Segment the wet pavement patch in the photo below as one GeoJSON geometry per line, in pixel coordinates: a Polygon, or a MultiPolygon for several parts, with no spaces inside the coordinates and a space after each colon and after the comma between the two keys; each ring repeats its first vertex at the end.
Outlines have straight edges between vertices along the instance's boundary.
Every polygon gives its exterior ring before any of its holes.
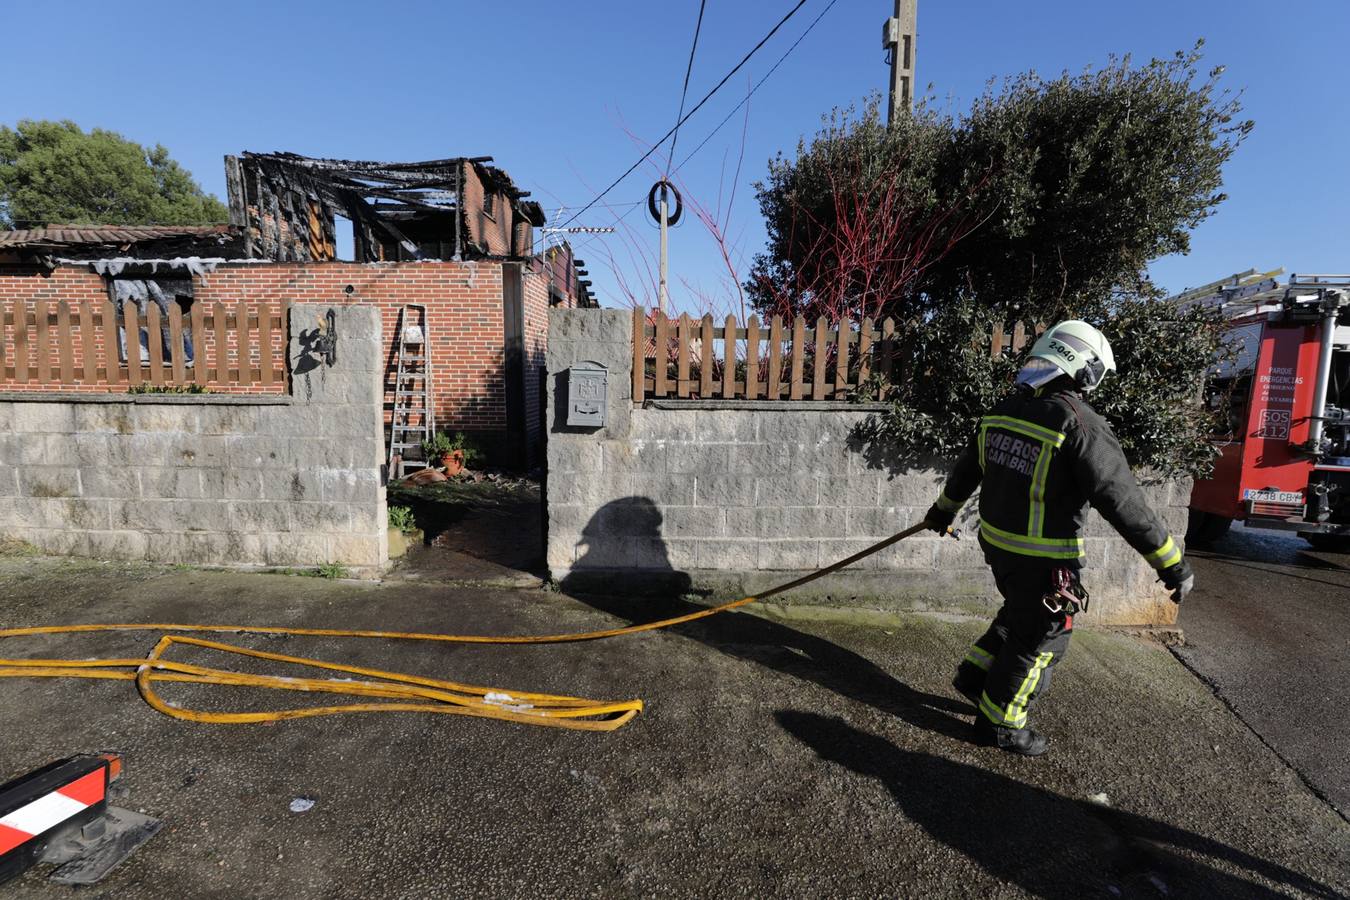
{"type": "MultiPolygon", "coordinates": [[[[161,832],[99,888],[118,899],[178,896],[674,896],[747,896],[1332,897],[1350,893],[1350,829],[1166,650],[1125,636],[1081,631],[1036,722],[1052,737],[1052,753],[1034,762],[976,746],[968,739],[973,708],[949,689],[951,671],[982,623],[898,616],[883,628],[845,621],[776,621],[737,611],[661,632],[569,645],[503,647],[236,635],[230,641],[286,653],[522,691],[646,700],[645,713],[620,731],[597,735],[449,716],[366,714],[248,726],[199,725],[169,719],[146,706],[130,683],[0,679],[0,778],[61,754],[92,749],[121,751],[128,805],[165,822],[161,832]],[[304,814],[290,811],[295,800],[319,801],[304,814]]],[[[215,622],[493,634],[542,634],[643,622],[685,605],[680,598],[602,601],[557,593],[409,582],[377,584],[0,558],[4,621],[12,626],[100,621],[215,622]]],[[[3,655],[74,658],[146,654],[155,634],[61,635],[0,642],[3,655]]],[[[255,709],[268,702],[249,691],[164,684],[167,698],[218,709],[255,709]]],[[[35,870],[6,886],[6,897],[69,897],[35,870]]]]}

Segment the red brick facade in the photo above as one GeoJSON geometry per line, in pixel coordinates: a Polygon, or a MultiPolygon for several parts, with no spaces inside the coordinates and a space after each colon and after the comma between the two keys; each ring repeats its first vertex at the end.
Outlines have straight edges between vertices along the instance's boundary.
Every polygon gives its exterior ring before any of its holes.
{"type": "Polygon", "coordinates": [[[31,304],[41,300],[53,302],[64,300],[72,304],[83,301],[100,302],[108,299],[106,284],[103,278],[84,267],[59,267],[49,272],[41,266],[16,264],[0,266],[0,302],[9,312],[11,304],[17,301],[25,301],[31,304]]]}
{"type": "Polygon", "coordinates": [[[488,255],[525,257],[532,252],[533,228],[530,222],[521,215],[505,192],[485,184],[475,166],[465,164],[463,189],[466,235],[468,242],[488,255]]]}
{"type": "MultiPolygon", "coordinates": [[[[85,347],[81,321],[81,304],[100,313],[109,296],[105,279],[86,268],[62,266],[50,271],[38,266],[0,265],[0,324],[0,345],[0,391],[50,391],[96,393],[125,393],[130,384],[84,383],[85,347]],[[41,331],[30,331],[24,360],[27,370],[25,380],[15,380],[17,346],[14,327],[16,307],[35,314],[45,302],[48,318],[60,316],[59,303],[65,301],[71,325],[71,365],[74,383],[60,383],[60,333],[58,325],[48,325],[45,345],[40,343],[41,331]]],[[[233,385],[211,384],[211,391],[230,393],[280,393],[285,391],[285,360],[284,303],[247,297],[229,297],[228,315],[235,316],[239,299],[245,300],[246,316],[255,320],[246,361],[250,369],[261,369],[262,363],[256,317],[266,315],[279,322],[271,331],[271,369],[282,373],[269,384],[233,385]]],[[[197,357],[214,367],[216,358],[215,333],[209,329],[192,338],[197,357]]],[[[107,331],[101,327],[92,328],[96,364],[106,358],[107,331]]],[[[233,330],[226,335],[227,367],[238,368],[237,337],[233,330]]],[[[190,322],[184,316],[182,329],[189,334],[190,322]]],[[[189,365],[186,374],[190,382],[196,371],[189,365]]]]}
{"type": "MultiPolygon", "coordinates": [[[[387,356],[387,408],[391,408],[398,312],[407,302],[427,305],[434,406],[439,429],[465,432],[490,445],[500,445],[507,430],[508,406],[504,373],[503,266],[522,265],[524,354],[524,428],[527,459],[536,460],[540,445],[540,379],[546,347],[550,281],[541,266],[486,260],[461,262],[359,263],[224,263],[210,274],[193,279],[194,303],[234,305],[243,299],[251,309],[282,310],[288,301],[339,305],[365,303],[380,306],[387,356]]],[[[33,304],[40,300],[103,303],[108,297],[105,279],[83,266],[65,265],[46,273],[36,267],[0,266],[0,308],[12,314],[15,303],[33,304]]],[[[71,390],[71,386],[38,382],[37,371],[30,371],[28,384],[6,380],[0,367],[0,390],[71,390]]],[[[12,366],[14,350],[12,329],[2,334],[5,363],[12,366]]],[[[127,387],[89,385],[74,389],[120,391],[127,387]]],[[[273,337],[273,346],[284,347],[284,334],[273,337]]],[[[212,349],[204,343],[198,350],[198,357],[212,349]]]]}
{"type": "MultiPolygon", "coordinates": [[[[532,459],[541,446],[544,398],[541,394],[541,376],[546,364],[548,324],[548,311],[550,307],[549,285],[546,272],[540,267],[526,267],[524,275],[523,306],[524,336],[526,431],[528,449],[532,459]]],[[[572,302],[566,302],[564,306],[572,306],[572,302]]]]}
{"type": "Polygon", "coordinates": [[[407,303],[425,304],[428,311],[434,406],[439,426],[474,432],[496,431],[505,427],[505,408],[501,372],[503,353],[501,264],[485,262],[364,264],[329,262],[324,263],[226,264],[196,283],[195,295],[198,300],[227,302],[242,297],[260,301],[331,303],[337,305],[364,303],[380,306],[387,355],[388,389],[393,389],[398,311],[407,303]]]}

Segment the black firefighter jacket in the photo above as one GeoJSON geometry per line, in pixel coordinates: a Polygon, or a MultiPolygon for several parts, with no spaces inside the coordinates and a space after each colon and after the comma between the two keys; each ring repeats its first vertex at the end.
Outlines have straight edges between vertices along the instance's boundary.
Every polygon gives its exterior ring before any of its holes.
{"type": "Polygon", "coordinates": [[[1109,425],[1075,391],[1050,385],[1038,396],[1022,388],[997,404],[984,418],[950,475],[936,505],[955,514],[982,483],[979,505],[981,544],[990,563],[1026,563],[1034,559],[1081,569],[1085,553],[1081,530],[1090,504],[1158,571],[1179,563],[1183,553],[1147,502],[1109,425]]]}

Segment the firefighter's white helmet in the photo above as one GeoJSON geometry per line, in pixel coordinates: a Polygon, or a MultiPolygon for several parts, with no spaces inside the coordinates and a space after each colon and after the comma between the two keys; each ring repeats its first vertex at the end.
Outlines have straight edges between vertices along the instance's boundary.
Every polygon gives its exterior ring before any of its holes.
{"type": "Polygon", "coordinates": [[[1100,331],[1086,322],[1079,320],[1069,320],[1057,324],[1040,336],[1032,348],[1029,362],[1045,360],[1073,378],[1076,384],[1085,391],[1090,391],[1099,385],[1107,372],[1115,372],[1116,368],[1110,344],[1100,331]]]}

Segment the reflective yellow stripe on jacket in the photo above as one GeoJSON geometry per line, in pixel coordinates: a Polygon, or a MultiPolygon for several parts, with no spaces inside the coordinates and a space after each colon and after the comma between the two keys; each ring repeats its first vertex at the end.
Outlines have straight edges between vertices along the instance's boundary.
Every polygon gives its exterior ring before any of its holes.
{"type": "Polygon", "coordinates": [[[1026,420],[1005,416],[986,416],[981,421],[982,430],[991,427],[996,427],[1022,434],[1040,441],[1049,442],[1057,449],[1062,446],[1066,438],[1064,434],[1026,420]]]}
{"type": "Polygon", "coordinates": [[[944,489],[939,495],[935,505],[941,510],[945,512],[955,513],[959,512],[963,504],[950,499],[946,494],[944,489]]]}
{"type": "Polygon", "coordinates": [[[981,522],[981,532],[987,542],[1000,549],[1017,554],[1058,559],[1077,559],[1084,555],[1083,542],[1077,538],[1064,539],[1044,538],[1045,506],[1044,499],[1052,452],[1062,447],[1066,439],[1065,434],[1026,420],[1007,416],[986,416],[981,421],[979,433],[979,449],[981,466],[985,467],[985,453],[986,433],[989,428],[999,428],[1041,442],[1042,449],[1033,470],[1029,492],[1027,529],[1025,535],[999,529],[985,522],[981,522]]]}
{"type": "Polygon", "coordinates": [[[1017,534],[999,529],[982,519],[980,526],[982,537],[993,546],[1014,554],[1054,559],[1078,559],[1085,556],[1085,545],[1082,538],[1070,538],[1064,539],[1035,537],[1017,534]]]}
{"type": "Polygon", "coordinates": [[[1043,532],[1045,516],[1044,498],[1050,460],[1052,452],[1050,441],[1043,441],[1042,450],[1035,467],[1029,491],[1028,535],[1039,538],[1043,532]]]}
{"type": "Polygon", "coordinates": [[[1157,570],[1166,569],[1179,563],[1182,558],[1182,552],[1170,535],[1165,542],[1157,549],[1145,555],[1145,559],[1157,570]]]}

